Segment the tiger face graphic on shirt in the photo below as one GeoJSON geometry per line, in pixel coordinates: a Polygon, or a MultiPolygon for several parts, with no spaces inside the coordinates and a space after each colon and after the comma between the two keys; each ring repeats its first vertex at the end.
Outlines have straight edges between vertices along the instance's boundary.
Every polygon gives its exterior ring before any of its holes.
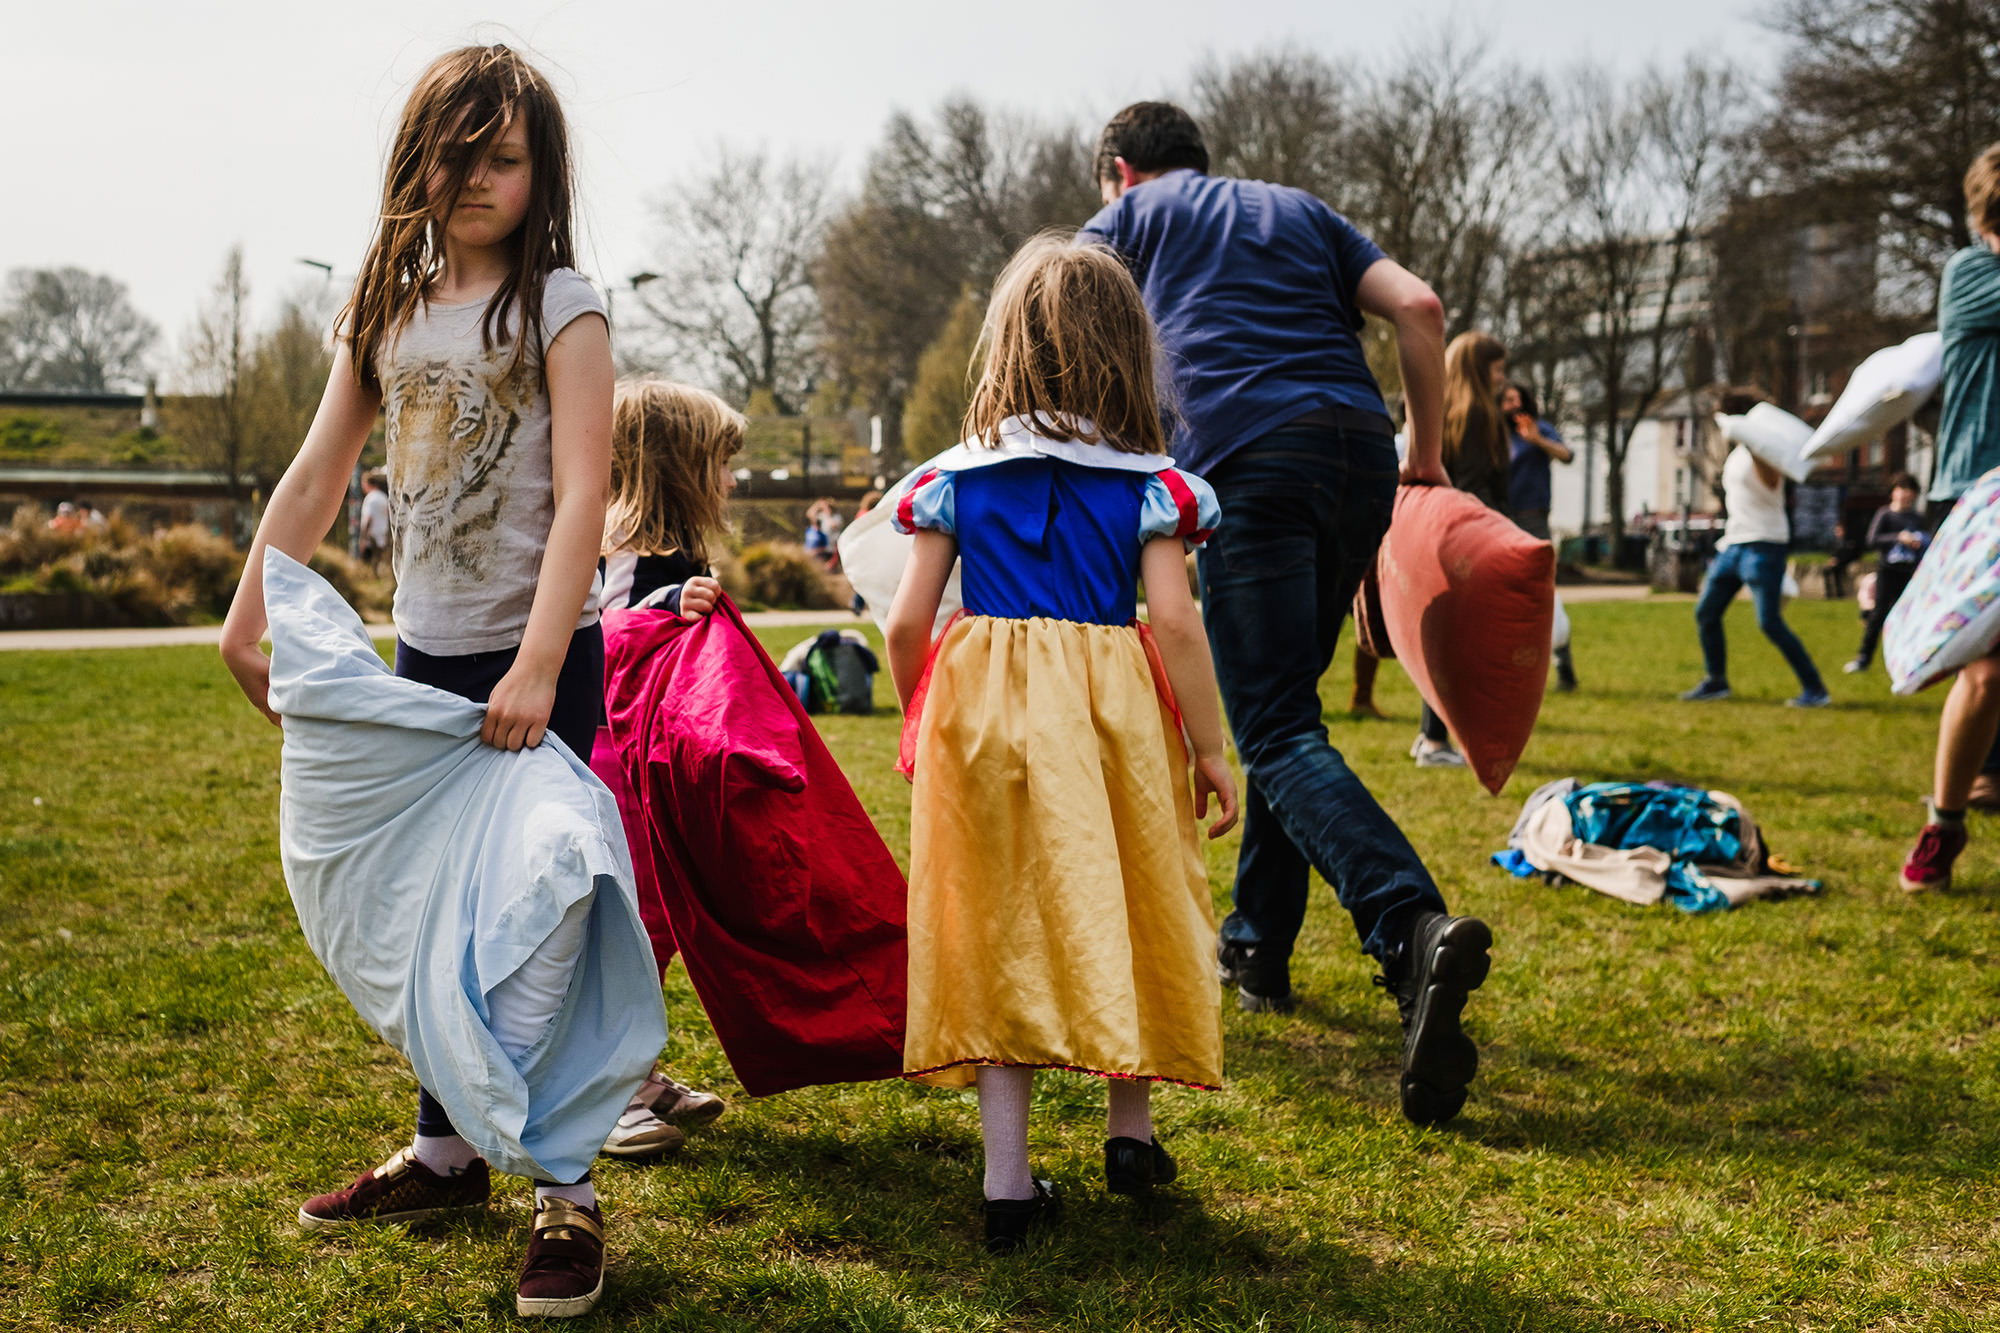
{"type": "Polygon", "coordinates": [[[410,549],[414,563],[439,563],[441,576],[468,575],[474,579],[495,560],[498,518],[513,481],[509,452],[536,386],[524,367],[507,376],[504,348],[471,363],[453,360],[419,361],[400,366],[383,383],[394,536],[397,550],[410,549]]]}
{"type": "MultiPolygon", "coordinates": [[[[520,321],[518,307],[508,313],[506,336],[482,345],[486,302],[422,305],[377,359],[383,394],[396,587],[394,613],[399,639],[426,654],[460,655],[515,647],[525,631],[554,514],[551,447],[552,413],[539,354],[579,315],[604,312],[599,296],[579,274],[565,268],[552,273],[544,289],[541,332],[510,371],[520,321]]],[[[585,604],[578,628],[596,621],[595,596],[585,604]]]]}

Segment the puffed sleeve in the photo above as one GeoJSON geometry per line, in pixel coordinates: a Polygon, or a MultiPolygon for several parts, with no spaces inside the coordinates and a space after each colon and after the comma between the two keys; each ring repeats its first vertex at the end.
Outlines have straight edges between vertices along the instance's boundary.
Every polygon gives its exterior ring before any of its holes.
{"type": "Polygon", "coordinates": [[[1200,478],[1169,467],[1149,476],[1140,514],[1140,538],[1142,542],[1157,537],[1179,537],[1190,550],[1205,543],[1219,524],[1221,516],[1218,501],[1212,489],[1200,478]]]}
{"type": "Polygon", "coordinates": [[[954,474],[933,468],[923,473],[896,501],[891,523],[895,530],[906,535],[912,535],[921,528],[955,536],[955,509],[954,474]]]}

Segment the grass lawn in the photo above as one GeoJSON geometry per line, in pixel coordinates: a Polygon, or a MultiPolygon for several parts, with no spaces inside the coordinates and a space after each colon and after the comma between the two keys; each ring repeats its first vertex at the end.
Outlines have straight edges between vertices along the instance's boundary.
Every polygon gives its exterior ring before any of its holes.
{"type": "MultiPolygon", "coordinates": [[[[1417,771],[1406,757],[1417,700],[1398,669],[1381,677],[1389,724],[1329,716],[1334,739],[1407,830],[1456,908],[1486,917],[1497,934],[1492,977],[1467,1011],[1485,1059],[1464,1114],[1443,1130],[1413,1130],[1396,1110],[1396,1017],[1329,891],[1318,891],[1294,973],[1307,1003],[1292,1017],[1225,1013],[1228,1089],[1157,1095],[1160,1133],[1183,1162],[1182,1182],[1140,1206],[1102,1190],[1102,1089],[1085,1076],[1042,1075],[1034,1124],[1036,1169],[1064,1182],[1071,1205],[1050,1242],[994,1261],[977,1248],[980,1151],[973,1098],[895,1084],[805,1091],[733,1107],[676,1160],[601,1168],[614,1253],[605,1302],[584,1326],[638,1329],[1967,1329],[2000,1327],[2000,1094],[1994,1021],[2000,1013],[2000,839],[1981,825],[1952,896],[1909,902],[1893,886],[1928,777],[1939,696],[1893,700],[1881,676],[1840,676],[1858,632],[1850,605],[1797,603],[1790,615],[1830,677],[1837,705],[1804,714],[1778,706],[1793,686],[1743,603],[1732,612],[1735,701],[1701,708],[1672,700],[1700,674],[1689,605],[1681,602],[1573,606],[1582,694],[1550,697],[1524,765],[1499,800],[1461,772],[1417,771]],[[1824,895],[1698,917],[1510,879],[1488,865],[1530,789],[1572,773],[1587,780],[1670,777],[1733,791],[1761,820],[1775,849],[1827,882],[1824,895]]],[[[507,1180],[487,1216],[449,1226],[322,1239],[295,1226],[300,1199],[349,1180],[405,1141],[414,1120],[412,1076],[357,1020],[300,939],[275,853],[278,736],[242,702],[210,649],[0,654],[0,1326],[23,1329],[484,1329],[509,1325],[530,1191],[507,1180]]],[[[899,857],[907,851],[907,789],[891,770],[897,722],[890,709],[828,720],[824,731],[899,857]]],[[[670,989],[671,1066],[728,1096],[736,1085],[679,970],[670,989]]],[[[1208,851],[1218,909],[1227,906],[1234,838],[1208,851]]],[[[1345,651],[1324,696],[1345,705],[1345,651]]],[[[809,631],[772,631],[778,649],[809,631]]]]}

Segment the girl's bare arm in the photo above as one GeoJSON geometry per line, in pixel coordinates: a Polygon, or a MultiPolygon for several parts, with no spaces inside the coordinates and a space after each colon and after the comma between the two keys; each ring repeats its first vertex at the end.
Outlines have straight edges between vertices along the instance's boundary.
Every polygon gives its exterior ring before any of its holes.
{"type": "Polygon", "coordinates": [[[1158,537],[1148,541],[1142,552],[1141,574],[1147,595],[1148,618],[1195,754],[1197,814],[1206,816],[1208,795],[1213,793],[1220,801],[1220,816],[1209,831],[1211,837],[1220,836],[1236,823],[1238,802],[1234,779],[1226,760],[1220,706],[1212,661],[1200,614],[1188,589],[1184,548],[1179,538],[1158,537]]]}
{"type": "Polygon", "coordinates": [[[939,532],[924,530],[916,533],[914,549],[886,619],[885,644],[889,667],[902,709],[906,712],[927,661],[931,645],[931,631],[957,555],[956,539],[939,532]]]}
{"type": "Polygon", "coordinates": [[[305,563],[328,534],[346,499],[350,476],[382,405],[380,391],[363,388],[356,380],[348,347],[343,340],[337,344],[326,390],[302,446],[272,493],[249,552],[239,584],[223,626],[220,648],[225,663],[251,701],[275,723],[279,719],[268,706],[269,664],[259,646],[268,625],[263,595],[262,570],[265,549],[275,548],[305,563]]]}
{"type": "Polygon", "coordinates": [[[606,321],[593,313],[571,321],[548,346],[544,361],[551,411],[551,457],[555,512],[530,613],[515,663],[492,691],[481,736],[485,743],[512,750],[539,745],[554,703],[557,680],[597,567],[609,494],[611,425],[614,373],[606,321]]]}

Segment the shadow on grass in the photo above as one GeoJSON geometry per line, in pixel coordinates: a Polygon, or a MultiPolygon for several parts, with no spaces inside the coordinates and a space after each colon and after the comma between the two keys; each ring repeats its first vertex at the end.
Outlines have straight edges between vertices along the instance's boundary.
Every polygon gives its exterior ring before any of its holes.
{"type": "Polygon", "coordinates": [[[1505,1272],[1463,1272],[1404,1258],[1386,1263],[1355,1246],[1297,1226],[1264,1199],[1213,1208],[1194,1192],[1202,1182],[1188,1178],[1141,1200],[1112,1196],[1094,1179],[1068,1170],[1063,1211],[1016,1256],[988,1257],[979,1241],[978,1144],[969,1134],[919,1148],[878,1127],[719,1136],[692,1187],[693,1205],[685,1222],[702,1233],[702,1250],[740,1253],[741,1265],[707,1265],[696,1275],[653,1256],[624,1265],[602,1315],[652,1328],[714,1328],[739,1317],[767,1330],[890,1329],[930,1326],[950,1314],[937,1301],[998,1313],[1012,1326],[1132,1327],[1223,1330],[1344,1327],[1454,1330],[1535,1328],[1561,1331],[1599,1326],[1570,1307],[1512,1293],[1505,1272]],[[866,1290],[841,1276],[855,1269],[872,1275],[866,1290]],[[903,1296],[884,1300],[884,1279],[903,1296]]]}

